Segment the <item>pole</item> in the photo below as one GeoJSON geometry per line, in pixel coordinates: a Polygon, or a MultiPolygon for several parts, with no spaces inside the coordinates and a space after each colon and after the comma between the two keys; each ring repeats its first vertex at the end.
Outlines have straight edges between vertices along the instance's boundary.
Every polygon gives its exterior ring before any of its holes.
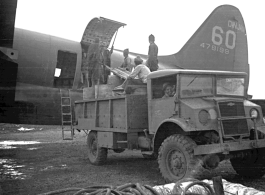
{"type": "Polygon", "coordinates": [[[214,190],[216,195],[225,195],[224,192],[222,180],[222,177],[220,176],[216,176],[218,177],[213,177],[212,180],[213,180],[213,184],[214,190]]]}

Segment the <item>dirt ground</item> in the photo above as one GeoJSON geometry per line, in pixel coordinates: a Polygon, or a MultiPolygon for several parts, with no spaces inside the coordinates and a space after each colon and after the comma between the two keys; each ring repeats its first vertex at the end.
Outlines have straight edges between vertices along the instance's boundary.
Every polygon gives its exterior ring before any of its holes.
{"type": "MultiPolygon", "coordinates": [[[[87,158],[86,139],[86,134],[83,132],[80,133],[76,132],[74,141],[62,140],[61,126],[37,126],[6,124],[0,124],[0,194],[16,195],[37,194],[70,187],[80,187],[82,188],[94,185],[111,185],[115,186],[127,183],[134,183],[147,184],[152,186],[166,184],[159,173],[157,161],[144,159],[139,151],[126,151],[119,154],[109,151],[107,164],[100,166],[94,166],[89,163],[87,158]]],[[[220,175],[229,182],[237,183],[263,191],[265,191],[265,177],[257,180],[246,180],[237,175],[232,168],[229,161],[224,161],[214,172],[205,172],[205,178],[210,179],[215,176],[220,175]]]]}

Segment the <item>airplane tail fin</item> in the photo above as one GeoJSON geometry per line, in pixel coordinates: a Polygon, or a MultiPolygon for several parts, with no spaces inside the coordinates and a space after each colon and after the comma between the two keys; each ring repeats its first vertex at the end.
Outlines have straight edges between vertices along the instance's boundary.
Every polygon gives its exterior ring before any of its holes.
{"type": "MultiPolygon", "coordinates": [[[[172,67],[165,67],[168,68],[182,68],[186,69],[209,70],[220,70],[241,72],[245,72],[249,75],[248,53],[246,29],[244,23],[243,18],[238,8],[230,5],[223,5],[216,8],[209,16],[193,35],[178,53],[168,56],[167,59],[171,59],[172,63],[165,63],[168,64],[172,64],[172,67]]],[[[163,62],[163,56],[158,60],[163,62]]],[[[248,79],[247,81],[246,86],[248,86],[248,79]]]]}

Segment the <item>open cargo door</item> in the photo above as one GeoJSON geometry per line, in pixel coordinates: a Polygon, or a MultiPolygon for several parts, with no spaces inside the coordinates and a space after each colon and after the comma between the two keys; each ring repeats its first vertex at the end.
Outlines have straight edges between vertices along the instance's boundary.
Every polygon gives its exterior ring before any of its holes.
{"type": "Polygon", "coordinates": [[[88,46],[92,43],[94,42],[95,38],[99,38],[100,42],[100,46],[101,45],[105,47],[109,47],[111,41],[113,36],[118,29],[122,26],[124,26],[127,24],[122,23],[112,20],[102,17],[98,17],[100,18],[93,18],[88,24],[86,28],[82,37],[81,44],[84,48],[84,46],[88,46]]]}

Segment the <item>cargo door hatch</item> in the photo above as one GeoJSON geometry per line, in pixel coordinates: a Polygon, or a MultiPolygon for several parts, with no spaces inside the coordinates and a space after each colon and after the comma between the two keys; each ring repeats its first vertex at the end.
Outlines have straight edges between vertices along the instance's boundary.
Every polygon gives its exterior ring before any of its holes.
{"type": "Polygon", "coordinates": [[[106,48],[109,47],[111,41],[113,36],[118,29],[122,26],[125,26],[126,24],[112,20],[103,17],[99,17],[97,18],[93,18],[88,24],[84,32],[82,37],[81,44],[83,48],[88,46],[92,43],[94,42],[95,38],[99,38],[100,42],[100,45],[106,47],[106,48]]]}

